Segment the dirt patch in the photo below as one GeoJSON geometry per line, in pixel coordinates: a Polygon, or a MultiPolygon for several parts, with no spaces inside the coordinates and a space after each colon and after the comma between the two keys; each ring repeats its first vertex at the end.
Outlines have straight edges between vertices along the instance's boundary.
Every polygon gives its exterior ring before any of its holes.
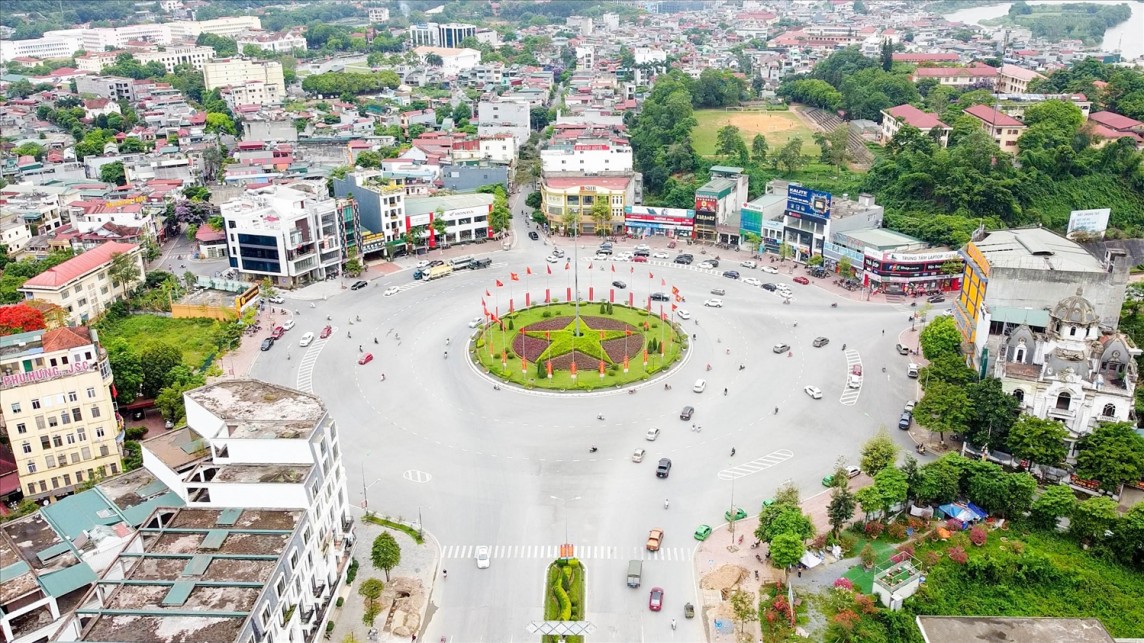
{"type": "Polygon", "coordinates": [[[404,577],[394,577],[385,587],[382,594],[379,598],[380,614],[384,615],[389,614],[384,627],[397,636],[407,638],[420,630],[422,609],[427,599],[427,591],[420,580],[404,577]]]}
{"type": "Polygon", "coordinates": [[[722,592],[728,592],[742,581],[746,576],[748,572],[744,568],[734,565],[722,565],[714,571],[703,576],[700,581],[701,588],[715,590],[722,592]]]}

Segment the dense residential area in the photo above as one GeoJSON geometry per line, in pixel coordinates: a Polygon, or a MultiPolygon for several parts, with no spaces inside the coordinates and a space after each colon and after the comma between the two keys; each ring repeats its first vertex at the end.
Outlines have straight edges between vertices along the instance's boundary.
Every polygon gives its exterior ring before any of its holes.
{"type": "Polygon", "coordinates": [[[0,16],[0,641],[224,642],[594,640],[941,642],[1131,640],[1144,636],[1144,155],[1144,3],[874,0],[299,0],[7,0],[0,16]]]}

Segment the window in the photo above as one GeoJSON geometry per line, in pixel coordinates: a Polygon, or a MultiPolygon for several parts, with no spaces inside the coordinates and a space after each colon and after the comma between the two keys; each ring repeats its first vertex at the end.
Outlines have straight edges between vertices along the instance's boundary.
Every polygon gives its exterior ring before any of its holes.
{"type": "Polygon", "coordinates": [[[102,444],[99,448],[100,452],[100,457],[105,457],[109,455],[109,451],[107,446],[102,444]]]}
{"type": "MultiPolygon", "coordinates": [[[[28,489],[29,495],[32,495],[36,493],[35,486],[34,484],[30,483],[28,485],[28,489]]],[[[30,468],[30,473],[31,471],[31,466],[30,468]]]]}
{"type": "MultiPolygon", "coordinates": [[[[32,399],[31,404],[33,409],[39,409],[41,408],[40,401],[39,399],[32,399]]],[[[18,406],[18,404],[14,406],[18,406]]]]}
{"type": "Polygon", "coordinates": [[[97,397],[96,396],[95,387],[89,387],[86,391],[87,396],[89,399],[97,397]]]}
{"type": "Polygon", "coordinates": [[[1106,404],[1103,409],[1102,415],[1106,417],[1115,417],[1116,413],[1116,408],[1114,404],[1106,404]]]}
{"type": "Polygon", "coordinates": [[[98,438],[103,438],[104,436],[104,431],[103,427],[97,427],[95,431],[95,437],[98,438]]]}
{"type": "MultiPolygon", "coordinates": [[[[71,454],[71,463],[74,464],[78,464],[80,461],[79,454],[74,452],[72,453],[71,454]]],[[[62,460],[61,462],[61,466],[63,466],[62,460]]]]}
{"type": "Polygon", "coordinates": [[[71,391],[67,393],[67,400],[71,402],[73,402],[77,401],[78,397],[78,395],[76,391],[71,391]]]}
{"type": "Polygon", "coordinates": [[[21,413],[21,405],[19,402],[15,402],[11,404],[12,412],[15,414],[21,413]]]}
{"type": "Polygon", "coordinates": [[[1055,407],[1058,410],[1069,410],[1070,405],[1071,401],[1071,395],[1067,392],[1063,392],[1058,395],[1055,407]]]}
{"type": "Polygon", "coordinates": [[[1023,404],[1025,394],[1022,389],[1017,389],[1012,392],[1013,397],[1017,399],[1018,402],[1023,404]]]}
{"type": "Polygon", "coordinates": [[[27,467],[28,473],[36,473],[37,471],[36,463],[34,461],[30,461],[27,463],[27,467]]]}
{"type": "Polygon", "coordinates": [[[77,284],[74,288],[74,293],[79,295],[82,291],[82,286],[77,284]]]}
{"type": "Polygon", "coordinates": [[[32,451],[31,443],[25,441],[25,442],[22,443],[22,450],[24,454],[30,454],[32,451]]]}
{"type": "Polygon", "coordinates": [[[51,481],[52,489],[56,489],[59,488],[59,478],[55,476],[54,475],[51,479],[51,481]]]}
{"type": "Polygon", "coordinates": [[[66,410],[61,413],[60,417],[62,424],[66,425],[70,423],[71,419],[69,414],[66,410]]]}
{"type": "Polygon", "coordinates": [[[82,447],[80,452],[82,460],[86,461],[87,460],[91,459],[91,451],[89,447],[82,447]]]}
{"type": "Polygon", "coordinates": [[[47,417],[48,423],[49,428],[54,428],[59,426],[59,422],[56,416],[51,415],[47,417]]]}
{"type": "MultiPolygon", "coordinates": [[[[47,455],[45,459],[45,463],[47,468],[54,468],[56,465],[56,461],[54,455],[47,455]]],[[[61,461],[66,461],[65,457],[61,456],[61,461]]]]}
{"type": "Polygon", "coordinates": [[[84,427],[79,427],[76,432],[78,441],[82,442],[86,441],[86,431],[84,427]]]}
{"type": "Polygon", "coordinates": [[[63,477],[64,486],[70,486],[71,484],[71,478],[69,474],[65,473],[62,477],[63,477]]]}
{"type": "Polygon", "coordinates": [[[91,414],[92,418],[97,418],[101,416],[100,411],[98,406],[93,405],[90,410],[91,410],[91,414]]]}
{"type": "Polygon", "coordinates": [[[47,492],[47,485],[45,481],[41,481],[39,482],[40,492],[43,493],[47,492]]]}
{"type": "Polygon", "coordinates": [[[77,483],[83,481],[83,471],[76,471],[75,474],[77,483]]]}
{"type": "Polygon", "coordinates": [[[23,434],[27,432],[25,423],[18,423],[16,426],[18,435],[19,434],[23,434]]]}
{"type": "Polygon", "coordinates": [[[52,436],[52,442],[54,447],[61,447],[63,444],[62,438],[60,434],[56,434],[52,436]]]}
{"type": "Polygon", "coordinates": [[[42,430],[46,428],[45,420],[43,415],[35,417],[37,429],[42,430]]]}
{"type": "Polygon", "coordinates": [[[80,407],[76,407],[71,410],[72,415],[72,419],[74,422],[78,422],[82,421],[82,415],[80,407]]]}
{"type": "Polygon", "coordinates": [[[118,472],[118,467],[116,463],[111,463],[110,466],[110,470],[112,474],[117,474],[118,472]]]}
{"type": "Polygon", "coordinates": [[[1025,361],[1026,349],[1024,345],[1020,345],[1016,350],[1014,356],[1014,361],[1023,363],[1025,361]]]}
{"type": "Polygon", "coordinates": [[[71,433],[67,433],[69,434],[66,434],[66,440],[67,444],[71,445],[76,443],[75,435],[71,433]]]}
{"type": "Polygon", "coordinates": [[[42,450],[50,450],[51,446],[50,439],[48,436],[40,436],[41,445],[42,450]]]}

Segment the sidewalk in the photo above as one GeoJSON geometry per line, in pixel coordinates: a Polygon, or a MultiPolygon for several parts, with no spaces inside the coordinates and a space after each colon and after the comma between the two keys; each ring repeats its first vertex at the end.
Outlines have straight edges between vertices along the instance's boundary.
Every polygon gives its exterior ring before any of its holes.
{"type": "Polygon", "coordinates": [[[421,638],[434,581],[437,577],[440,549],[435,539],[427,533],[424,544],[418,546],[412,538],[403,532],[377,525],[359,518],[355,527],[356,539],[352,554],[359,564],[357,575],[352,585],[344,586],[340,595],[344,601],[342,607],[335,609],[330,618],[335,625],[330,640],[341,641],[352,634],[361,643],[373,640],[385,642],[406,642],[421,638]],[[390,532],[401,548],[401,561],[391,572],[387,583],[384,570],[373,568],[370,559],[371,544],[383,531],[390,532]],[[365,612],[365,600],[358,592],[362,583],[369,578],[378,578],[385,586],[379,601],[380,610],[372,626],[379,632],[376,638],[369,638],[370,626],[363,623],[362,619],[365,612]]]}

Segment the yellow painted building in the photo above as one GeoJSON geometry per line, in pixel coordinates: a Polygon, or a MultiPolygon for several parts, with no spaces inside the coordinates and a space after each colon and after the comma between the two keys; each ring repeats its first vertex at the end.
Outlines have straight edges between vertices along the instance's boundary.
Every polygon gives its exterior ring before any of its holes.
{"type": "Polygon", "coordinates": [[[565,226],[565,213],[580,213],[581,234],[589,235],[596,234],[596,223],[590,213],[596,199],[607,199],[610,203],[612,216],[609,233],[618,233],[624,229],[624,207],[635,205],[636,182],[634,176],[546,176],[541,182],[542,211],[554,231],[563,231],[565,226]]]}
{"type": "Polygon", "coordinates": [[[27,499],[64,496],[95,477],[116,475],[122,471],[121,455],[116,438],[121,429],[111,390],[113,379],[106,354],[95,340],[93,331],[85,327],[67,327],[9,335],[0,339],[0,428],[9,441],[16,460],[21,491],[27,499]]]}

